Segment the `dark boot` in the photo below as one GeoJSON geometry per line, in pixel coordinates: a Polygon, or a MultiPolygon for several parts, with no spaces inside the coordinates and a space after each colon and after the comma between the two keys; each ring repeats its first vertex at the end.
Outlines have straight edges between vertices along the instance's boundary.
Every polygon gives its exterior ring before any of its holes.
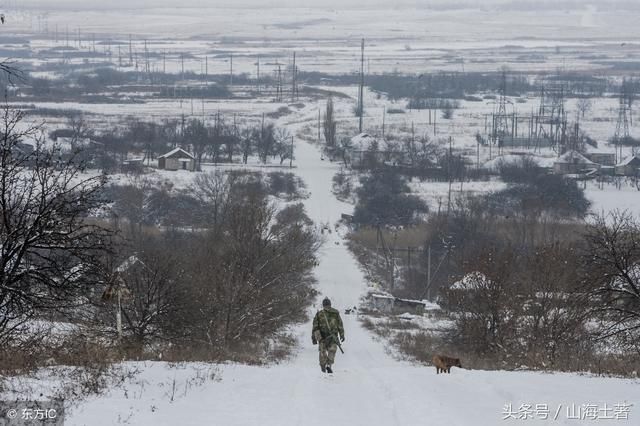
{"type": "Polygon", "coordinates": [[[326,371],[326,369],[324,365],[321,365],[321,370],[324,374],[326,371]]]}
{"type": "Polygon", "coordinates": [[[332,374],[333,372],[330,365],[327,365],[326,368],[326,372],[332,374]]]}

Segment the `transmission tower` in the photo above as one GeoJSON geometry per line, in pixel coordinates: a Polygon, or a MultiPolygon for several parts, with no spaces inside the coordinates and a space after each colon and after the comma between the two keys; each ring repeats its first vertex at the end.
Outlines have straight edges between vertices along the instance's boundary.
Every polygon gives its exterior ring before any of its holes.
{"type": "Polygon", "coordinates": [[[494,118],[493,135],[493,143],[499,146],[502,146],[506,137],[510,134],[510,130],[509,118],[507,115],[506,105],[508,101],[506,97],[507,87],[507,78],[506,71],[503,70],[501,78],[500,95],[497,112],[494,118]]]}
{"type": "Polygon", "coordinates": [[[618,119],[616,129],[615,138],[619,140],[622,139],[626,139],[630,137],[630,109],[629,94],[626,88],[626,81],[623,80],[621,91],[619,99],[619,106],[618,119]]]}
{"type": "Polygon", "coordinates": [[[545,142],[560,154],[562,152],[564,143],[566,139],[567,115],[566,117],[564,86],[557,87],[546,87],[543,85],[541,90],[540,103],[539,109],[537,115],[533,118],[535,125],[533,132],[533,137],[536,142],[538,148],[539,144],[545,142]]]}
{"type": "Polygon", "coordinates": [[[630,97],[631,96],[627,88],[627,82],[623,79],[620,93],[618,117],[614,139],[616,146],[616,152],[617,160],[622,160],[622,147],[626,141],[630,141],[630,104],[631,106],[630,97]]]}

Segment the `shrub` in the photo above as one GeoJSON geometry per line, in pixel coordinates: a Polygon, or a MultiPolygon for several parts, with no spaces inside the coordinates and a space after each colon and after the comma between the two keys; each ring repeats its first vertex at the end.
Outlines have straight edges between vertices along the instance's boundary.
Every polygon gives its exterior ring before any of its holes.
{"type": "Polygon", "coordinates": [[[361,179],[362,186],[357,190],[358,200],[354,214],[354,222],[361,225],[407,225],[416,223],[419,215],[428,211],[427,205],[419,198],[409,194],[410,190],[404,177],[392,169],[380,169],[361,179]]]}

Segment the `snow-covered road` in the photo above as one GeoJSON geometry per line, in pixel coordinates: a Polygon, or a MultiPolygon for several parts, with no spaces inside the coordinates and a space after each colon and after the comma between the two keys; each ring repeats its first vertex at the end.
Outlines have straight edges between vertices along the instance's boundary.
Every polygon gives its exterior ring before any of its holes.
{"type": "MultiPolygon", "coordinates": [[[[319,370],[317,348],[311,344],[309,323],[296,329],[300,343],[297,353],[288,361],[269,367],[234,365],[220,365],[221,380],[208,382],[198,387],[188,387],[190,366],[175,371],[163,363],[145,363],[137,385],[126,390],[115,389],[105,396],[91,400],[74,410],[68,425],[109,425],[120,424],[143,425],[306,426],[347,425],[354,426],[483,425],[516,424],[521,421],[504,421],[506,403],[516,411],[524,404],[545,404],[552,419],[558,411],[556,424],[584,424],[588,421],[569,419],[567,410],[586,404],[594,404],[601,408],[612,407],[619,403],[640,403],[640,382],[632,380],[588,377],[571,374],[547,374],[528,372],[477,371],[454,369],[450,375],[436,375],[435,369],[397,360],[387,353],[385,345],[360,326],[355,315],[343,315],[346,330],[345,355],[338,353],[334,376],[325,375],[319,370]],[[170,392],[174,378],[178,392],[170,392]],[[169,393],[177,395],[172,402],[169,393]]],[[[355,305],[365,289],[365,281],[357,263],[337,233],[332,231],[324,245],[317,270],[318,288],[322,296],[329,296],[338,309],[355,305]]],[[[318,223],[334,224],[342,213],[350,213],[353,207],[335,199],[331,192],[332,178],[339,166],[322,160],[316,147],[299,141],[296,151],[297,172],[304,178],[312,195],[305,202],[309,215],[318,223]]],[[[617,424],[640,424],[640,405],[630,407],[629,420],[617,424]]],[[[533,415],[539,416],[545,405],[540,405],[533,415]]],[[[536,423],[530,418],[525,424],[536,423]]]]}

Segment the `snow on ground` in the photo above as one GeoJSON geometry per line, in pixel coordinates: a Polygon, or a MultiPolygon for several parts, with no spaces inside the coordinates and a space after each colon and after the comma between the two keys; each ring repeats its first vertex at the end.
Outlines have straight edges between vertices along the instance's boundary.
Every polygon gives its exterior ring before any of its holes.
{"type": "MultiPolygon", "coordinates": [[[[484,2],[468,9],[434,10],[421,5],[417,8],[398,8],[390,6],[373,9],[354,8],[337,10],[326,6],[311,9],[298,6],[287,8],[223,7],[209,2],[206,7],[195,8],[183,7],[147,7],[133,12],[129,9],[44,11],[12,10],[7,12],[8,19],[3,28],[14,33],[39,33],[42,39],[33,43],[42,49],[51,47],[55,29],[59,29],[58,46],[62,45],[67,26],[71,33],[71,44],[76,47],[75,34],[79,28],[84,36],[80,46],[85,50],[90,47],[93,33],[100,42],[106,39],[127,43],[129,34],[133,34],[136,51],[141,53],[143,40],[148,38],[152,48],[167,50],[170,56],[166,67],[175,72],[180,67],[179,52],[196,52],[196,57],[184,63],[188,70],[202,70],[202,55],[211,55],[210,72],[222,73],[230,69],[226,52],[234,51],[234,68],[241,72],[255,72],[255,55],[260,54],[265,61],[286,60],[294,49],[299,52],[298,62],[304,68],[329,72],[347,72],[356,70],[360,37],[367,38],[368,71],[387,72],[395,66],[414,73],[430,69],[452,71],[495,70],[499,64],[507,64],[513,69],[523,70],[532,69],[553,71],[558,68],[600,68],[592,59],[599,56],[631,61],[638,50],[635,14],[615,8],[574,9],[567,11],[536,11],[534,20],[532,11],[494,10],[485,8],[484,2]],[[590,16],[585,26],[585,13],[590,16]],[[532,55],[539,59],[527,60],[532,55]]],[[[117,59],[117,51],[112,47],[113,59],[117,59]]],[[[98,45],[99,53],[108,46],[98,45]]],[[[41,9],[52,8],[42,2],[41,9]]]]}
{"type": "MultiPolygon", "coordinates": [[[[428,205],[431,212],[435,212],[446,209],[448,204],[449,182],[422,182],[415,179],[409,184],[412,194],[417,196],[424,200],[428,205]]],[[[507,184],[498,180],[491,180],[487,181],[453,182],[451,188],[452,200],[456,200],[456,197],[464,194],[473,195],[480,195],[505,189],[507,184]]]]}
{"type": "MultiPolygon", "coordinates": [[[[237,426],[270,425],[460,425],[489,426],[521,423],[503,420],[506,404],[517,410],[527,404],[548,406],[551,418],[559,408],[557,424],[585,424],[567,417],[568,408],[592,404],[601,408],[640,401],[640,381],[582,375],[454,369],[451,375],[436,375],[435,369],[397,360],[392,352],[362,327],[354,315],[345,315],[345,355],[338,354],[334,376],[323,376],[317,364],[317,348],[310,343],[310,323],[293,328],[300,345],[292,358],[277,365],[261,367],[232,364],[210,365],[191,363],[175,366],[160,362],[126,363],[121,367],[141,372],[121,386],[72,408],[67,425],[195,425],[208,424],[237,426]]],[[[293,16],[274,9],[257,15],[246,10],[229,10],[198,14],[182,8],[179,13],[150,9],[145,16],[122,11],[50,13],[50,29],[57,23],[72,30],[90,23],[100,39],[107,32],[134,33],[138,51],[142,37],[151,33],[171,34],[184,40],[155,40],[155,48],[169,50],[169,70],[178,70],[178,52],[196,52],[197,57],[186,64],[188,70],[201,70],[203,55],[211,55],[210,73],[228,71],[225,49],[234,50],[234,70],[252,73],[257,53],[267,61],[287,59],[293,50],[299,50],[298,65],[303,70],[346,72],[357,70],[360,36],[367,36],[368,72],[381,72],[397,65],[401,72],[423,72],[427,70],[493,70],[515,56],[535,50],[547,56],[545,64],[511,63],[512,69],[553,69],[563,66],[568,54],[580,55],[578,38],[591,37],[595,46],[589,52],[607,53],[614,46],[620,52],[620,39],[628,43],[637,18],[603,11],[596,16],[593,27],[583,28],[580,14],[552,14],[531,21],[529,14],[513,13],[506,17],[483,11],[413,13],[409,23],[406,11],[355,11],[344,13],[322,10],[292,12],[293,16]],[[550,36],[549,28],[564,27],[563,37],[550,36]],[[509,22],[509,25],[474,25],[478,22],[509,22]],[[299,16],[314,22],[295,27],[299,16]],[[512,34],[522,35],[514,41],[512,34]]],[[[337,308],[357,305],[368,284],[339,232],[327,235],[316,273],[320,295],[330,297],[337,308]]],[[[315,147],[298,140],[294,172],[303,177],[311,196],[303,202],[315,223],[336,223],[342,213],[351,213],[354,206],[336,200],[331,192],[332,180],[340,165],[323,160],[315,147]]],[[[42,107],[71,108],[115,116],[135,115],[158,119],[192,114],[191,102],[159,100],[141,104],[38,104],[42,107]]],[[[464,102],[451,121],[439,118],[435,138],[452,135],[456,147],[475,150],[475,132],[484,129],[484,115],[496,107],[490,102],[464,102]]],[[[593,211],[618,206],[640,212],[640,192],[630,186],[619,191],[611,187],[601,190],[588,184],[587,195],[594,203],[593,211]]],[[[586,129],[599,140],[607,139],[615,130],[615,99],[601,102],[584,122],[586,129]]],[[[257,116],[286,104],[233,100],[204,102],[204,114],[244,112],[257,116]]],[[[434,134],[428,124],[427,111],[408,111],[404,114],[386,114],[388,128],[408,129],[413,121],[417,135],[434,134]]],[[[367,90],[365,109],[365,130],[375,134],[374,122],[379,121],[384,107],[405,108],[401,103],[392,103],[367,90]]],[[[413,183],[411,187],[437,211],[438,204],[446,206],[449,183],[413,183]]],[[[319,105],[309,105],[278,122],[291,125],[292,135],[307,125],[314,129],[319,105]]],[[[343,89],[352,99],[335,99],[341,122],[355,128],[353,113],[355,87],[343,89]]],[[[505,188],[500,181],[454,183],[452,191],[483,192],[505,188]]],[[[158,172],[159,179],[169,179],[178,187],[187,187],[195,174],[187,172],[158,172]]],[[[640,406],[632,406],[628,421],[619,424],[640,424],[640,406]]],[[[588,68],[592,61],[569,56],[572,67],[588,68]]],[[[529,98],[517,108],[524,112],[535,110],[538,101],[529,98]]],[[[17,27],[32,32],[34,19],[26,15],[17,27]]],[[[630,42],[629,49],[618,54],[634,54],[639,46],[630,42]]],[[[32,383],[37,390],[45,390],[49,382],[32,383]]],[[[202,114],[202,104],[194,103],[193,115],[202,114]]],[[[51,40],[41,41],[40,49],[51,47],[51,40]]],[[[490,159],[485,149],[480,158],[490,159]]]]}
{"type": "MultiPolygon", "coordinates": [[[[150,362],[134,365],[143,372],[122,388],[114,388],[106,395],[91,399],[72,410],[67,424],[94,426],[122,424],[141,425],[195,425],[210,424],[230,426],[346,425],[389,426],[456,425],[493,426],[500,424],[520,424],[517,420],[503,421],[509,404],[520,415],[527,415],[526,404],[548,408],[551,418],[559,409],[557,424],[582,424],[567,417],[580,406],[593,404],[601,409],[610,407],[609,416],[616,404],[637,403],[640,398],[640,381],[566,374],[548,374],[533,372],[479,371],[454,369],[450,375],[436,375],[435,369],[396,360],[384,345],[362,328],[354,315],[343,315],[346,333],[345,355],[338,353],[334,376],[327,376],[319,371],[317,348],[310,343],[310,322],[294,329],[299,339],[299,346],[292,359],[269,367],[230,365],[212,366],[214,379],[205,377],[201,364],[186,364],[178,369],[167,364],[150,362]]],[[[316,272],[320,294],[330,297],[337,308],[355,305],[366,291],[365,277],[338,232],[327,235],[316,272]]],[[[334,198],[331,193],[331,178],[340,166],[320,159],[320,153],[311,145],[300,141],[297,147],[298,174],[305,179],[312,197],[304,201],[311,217],[317,222],[335,223],[342,213],[350,213],[353,207],[334,198]]],[[[638,424],[640,406],[631,406],[628,420],[618,424],[638,424]]],[[[309,120],[314,119],[313,111],[309,111],[309,120]]]]}
{"type": "Polygon", "coordinates": [[[592,203],[591,212],[595,214],[608,214],[615,211],[627,211],[636,217],[640,217],[640,191],[636,185],[632,180],[623,180],[619,190],[613,183],[606,183],[601,186],[596,182],[586,182],[585,195],[592,203]]]}

